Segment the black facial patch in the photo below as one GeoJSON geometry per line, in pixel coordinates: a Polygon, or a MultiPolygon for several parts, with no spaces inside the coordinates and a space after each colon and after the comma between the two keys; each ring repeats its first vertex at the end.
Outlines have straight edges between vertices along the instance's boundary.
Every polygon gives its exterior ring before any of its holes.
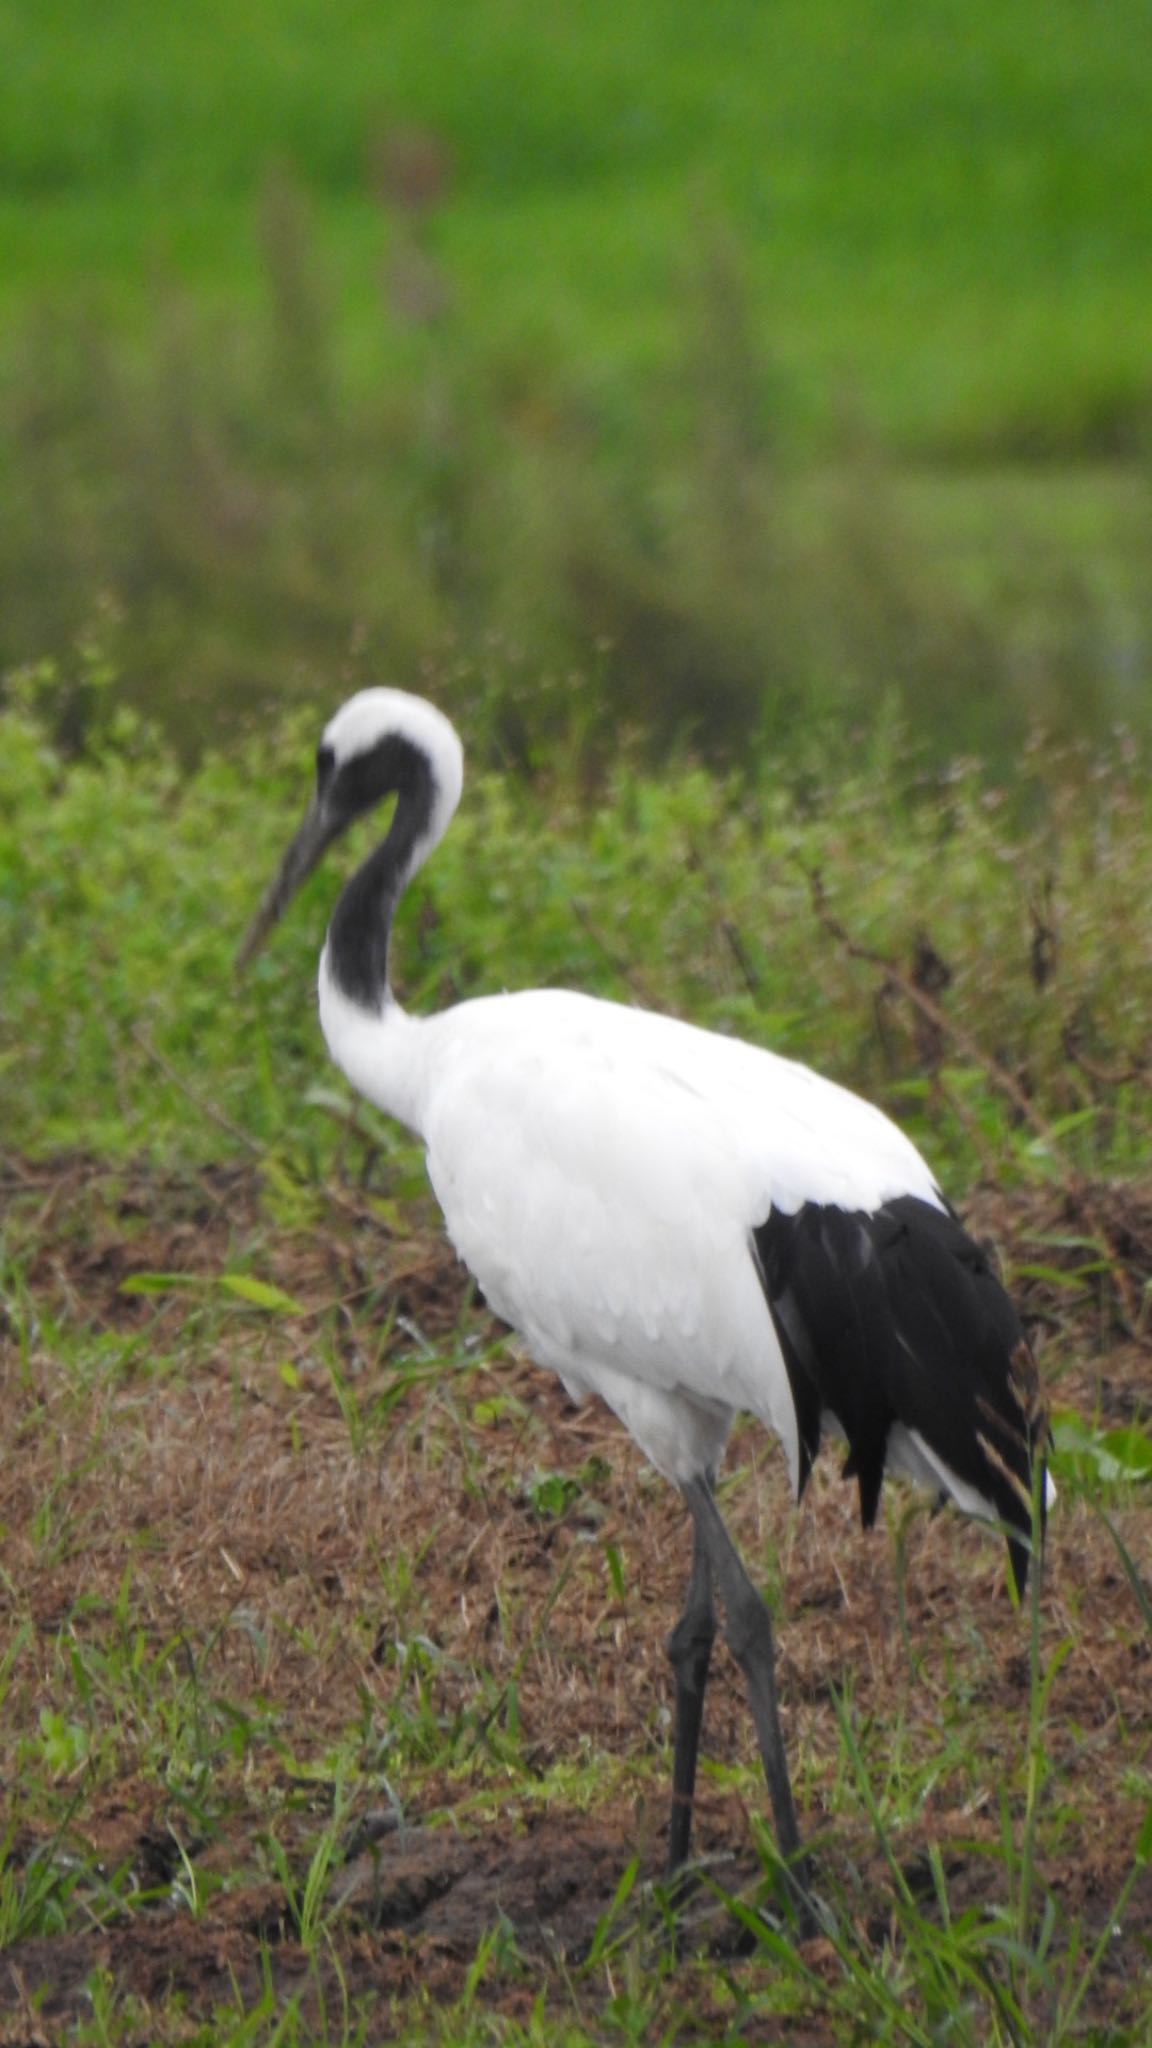
{"type": "Polygon", "coordinates": [[[381,738],[373,747],[335,766],[325,793],[330,806],[347,825],[372,809],[390,794],[411,798],[422,797],[429,809],[432,783],[431,768],[426,754],[405,737],[390,732],[381,738]]]}

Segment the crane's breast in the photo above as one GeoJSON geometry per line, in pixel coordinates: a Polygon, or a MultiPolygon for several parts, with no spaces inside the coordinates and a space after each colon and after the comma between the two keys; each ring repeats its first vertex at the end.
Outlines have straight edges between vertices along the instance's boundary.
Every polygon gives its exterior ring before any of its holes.
{"type": "Polygon", "coordinates": [[[596,1363],[668,1390],[682,1389],[735,1406],[749,1404],[745,1378],[757,1355],[776,1344],[746,1240],[757,1200],[749,1173],[703,1099],[673,1078],[615,1057],[604,1045],[584,1042],[572,1056],[523,1040],[485,1048],[485,1057],[460,1059],[430,1095],[425,1127],[429,1172],[454,1245],[478,1279],[492,1307],[523,1334],[539,1361],[570,1375],[583,1366],[592,1385],[596,1363]]]}

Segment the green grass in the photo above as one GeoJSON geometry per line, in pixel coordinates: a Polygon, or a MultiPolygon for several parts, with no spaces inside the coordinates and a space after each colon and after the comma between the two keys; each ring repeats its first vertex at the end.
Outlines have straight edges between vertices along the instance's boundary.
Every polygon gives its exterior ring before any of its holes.
{"type": "Polygon", "coordinates": [[[694,209],[721,208],[750,252],[758,311],[769,312],[784,362],[826,409],[845,379],[859,388],[867,415],[906,434],[964,433],[992,413],[1054,417],[1143,391],[1152,325],[1141,224],[1152,202],[1147,150],[1148,86],[1131,54],[1142,33],[1138,6],[964,7],[942,0],[907,17],[882,4],[757,7],[738,0],[700,12],[677,0],[653,0],[624,14],[596,0],[549,24],[527,5],[253,7],[158,11],[124,0],[98,21],[74,0],[38,10],[9,5],[0,169],[7,192],[5,287],[10,299],[78,277],[105,283],[140,309],[149,268],[167,262],[211,292],[244,290],[252,268],[250,200],[271,160],[287,161],[322,207],[335,263],[351,283],[352,333],[371,323],[372,256],[382,230],[370,203],[370,149],[391,121],[423,124],[444,142],[454,173],[439,239],[474,324],[487,335],[546,335],[566,361],[614,363],[629,376],[677,358],[675,281],[694,209]]]}
{"type": "Polygon", "coordinates": [[[1008,763],[1036,721],[1079,733],[1148,722],[1147,423],[1152,315],[1142,227],[1152,205],[1138,6],[893,7],[649,0],[624,12],[593,0],[547,24],[527,5],[276,7],[30,7],[9,3],[0,96],[0,531],[0,669],[73,646],[111,619],[126,695],[162,715],[188,753],[286,693],[315,702],[339,675],[444,683],[464,670],[502,707],[505,747],[530,757],[595,724],[602,747],[627,723],[665,749],[689,732],[718,757],[740,757],[815,711],[870,725],[894,692],[943,756],[973,747],[1008,763]]]}
{"type": "MultiPolygon", "coordinates": [[[[727,781],[689,767],[662,779],[622,766],[591,810],[575,786],[537,790],[478,775],[447,843],[407,909],[397,941],[398,982],[414,1009],[508,985],[560,983],[680,1012],[810,1061],[887,1102],[924,1138],[946,1178],[995,1170],[1012,1175],[1139,1171],[1148,1156],[1141,1065],[1152,987],[1147,931],[1130,913],[1140,896],[1149,822],[1140,758],[1035,763],[1032,804],[1020,821],[974,767],[938,784],[895,745],[823,787],[796,780],[727,781]],[[876,1003],[894,968],[913,979],[926,941],[951,979],[942,1031],[890,993],[878,1033],[876,1003]],[[1068,1063],[1070,1033],[1084,1058],[1068,1063]]],[[[306,798],[313,733],[299,718],[182,779],[162,745],[117,717],[92,759],[59,759],[33,709],[3,715],[0,755],[0,941],[11,966],[1,1078],[8,1143],[193,1160],[214,1156],[222,1135],[313,1173],[366,1118],[325,1063],[308,995],[337,867],[311,884],[296,913],[243,983],[231,967],[240,937],[306,798]]],[[[50,673],[31,692],[60,716],[50,673]]],[[[379,1140],[401,1162],[411,1156],[386,1129],[379,1140]]]]}

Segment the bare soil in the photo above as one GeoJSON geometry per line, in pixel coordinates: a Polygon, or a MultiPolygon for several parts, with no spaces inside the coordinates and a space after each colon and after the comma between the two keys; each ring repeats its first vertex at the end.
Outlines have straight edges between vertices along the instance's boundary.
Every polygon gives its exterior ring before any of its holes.
{"type": "MultiPolygon", "coordinates": [[[[688,1548],[683,1512],[600,1409],[573,1410],[554,1381],[509,1349],[453,1393],[452,1373],[416,1375],[390,1403],[399,1358],[463,1357],[496,1335],[432,1222],[400,1237],[357,1190],[328,1190],[304,1225],[270,1223],[270,1192],[248,1168],[172,1177],[69,1160],[5,1163],[2,1190],[30,1304],[0,1323],[6,1457],[0,1479],[0,1649],[16,1642],[3,1755],[17,1760],[2,1791],[13,1860],[24,1865],[69,1811],[62,1837],[109,1874],[130,1868],[145,1903],[0,1952],[0,2044],[44,2044],[89,2013],[92,1972],[139,2001],[141,2042],[178,1998],[190,2026],[231,2000],[299,1994],[305,2011],[368,1999],[370,2039],[392,2039],[412,2001],[458,1998],[483,1939],[506,1928],[516,1961],[490,1971],[484,1995],[494,2009],[523,2016],[584,1957],[634,1855],[646,1880],[661,1872],[670,1687],[662,1643],[681,1598],[688,1548]],[[201,1841],[144,1735],[117,1726],[100,1763],[62,1787],[27,1761],[42,1712],[61,1708],[62,1644],[97,1645],[121,1625],[129,1563],[132,1626],[148,1649],[198,1661],[213,1695],[274,1716],[277,1739],[255,1741],[201,1841]],[[300,1883],[334,1795],[323,1761],[356,1722],[386,1718],[419,1689],[402,1649],[420,1631],[435,1636],[422,1705],[438,1728],[469,1722],[474,1744],[386,1764],[394,1806],[349,1813],[326,1889],[335,1942],[310,1956],[289,1898],[259,1848],[271,1809],[300,1883]],[[213,1275],[238,1268],[287,1291],[308,1313],[280,1316],[190,1293],[126,1294],[134,1273],[213,1275]],[[494,1727],[516,1693],[516,1767],[484,1744],[476,1673],[490,1673],[494,1727]],[[528,1480],[541,1472],[594,1474],[558,1512],[544,1512],[528,1480]],[[321,1353],[332,1330],[367,1436],[357,1439],[321,1353]],[[209,1878],[196,1917],[178,1902],[181,1843],[209,1878]],[[79,1332],[110,1341],[115,1370],[69,1368],[79,1332]],[[591,1756],[600,1769],[574,1776],[567,1797],[557,1766],[591,1756]],[[604,1564],[610,1550],[622,1561],[623,1592],[604,1564]]],[[[851,1894],[877,1943],[885,1939],[890,1881],[856,1792],[836,1783],[843,1756],[833,1694],[845,1691],[881,1779],[886,1749],[935,1756],[949,1716],[962,1716],[966,1742],[894,1829],[909,1881],[926,1884],[928,1845],[941,1845],[955,1911],[984,1902],[1001,1820],[991,1786],[1024,1741],[1028,1698],[1026,1622],[1009,1601],[999,1546],[956,1515],[905,1514],[911,1496],[892,1495],[885,1529],[866,1539],[828,1451],[798,1512],[773,1447],[751,1427],[735,1438],[726,1513],[746,1557],[776,1574],[786,1721],[804,1824],[829,1883],[851,1894]]],[[[1095,1938],[1121,1892],[1152,1782],[1152,1641],[1109,1531],[1087,1504],[1069,1501],[1052,1516],[1042,1618],[1044,1657],[1068,1647],[1052,1687],[1049,1745],[1061,1806],[1046,1823],[1038,1892],[1095,1938]]],[[[1152,1404],[1152,1352],[1126,1314],[1152,1269],[1152,1190],[1094,1190],[1109,1249],[1103,1271],[1074,1284],[1032,1278],[1019,1288],[1056,1404],[1109,1424],[1145,1419],[1152,1404]]],[[[726,1889],[756,1882],[750,1731],[737,1674],[719,1655],[706,1714],[705,1749],[722,1771],[699,1789],[698,1847],[726,1889]]],[[[1083,1227],[1071,1196],[976,1198],[968,1219],[1019,1264],[1054,1267],[1053,1238],[1083,1227]]],[[[1146,1874],[1127,1904],[1087,2018],[1116,2027],[1152,1959],[1152,1884],[1146,1874]]],[[[707,1892],[696,1902],[685,1949],[738,1966],[742,1929],[707,1892]]],[[[1145,1584],[1152,1583],[1149,1515],[1134,1488],[1108,1511],[1145,1584]]],[[[694,2007],[707,2040],[708,1977],[699,1977],[694,2007]]],[[[832,1964],[817,1940],[807,1950],[816,1973],[832,1964]]]]}

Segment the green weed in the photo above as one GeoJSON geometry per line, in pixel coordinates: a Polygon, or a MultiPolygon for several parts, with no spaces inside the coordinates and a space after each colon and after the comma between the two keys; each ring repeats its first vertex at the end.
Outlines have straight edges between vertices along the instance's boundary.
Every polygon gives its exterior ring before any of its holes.
{"type": "Polygon", "coordinates": [[[331,1817],[314,1845],[302,1882],[295,1877],[292,1864],[282,1844],[275,1835],[269,1835],[264,1846],[271,1868],[283,1888],[288,1912],[297,1938],[305,1951],[311,1954],[327,1939],[329,1908],[328,1897],[333,1871],[339,1855],[340,1841],[346,1825],[349,1804],[343,1783],[338,1779],[334,1791],[331,1817]]]}

